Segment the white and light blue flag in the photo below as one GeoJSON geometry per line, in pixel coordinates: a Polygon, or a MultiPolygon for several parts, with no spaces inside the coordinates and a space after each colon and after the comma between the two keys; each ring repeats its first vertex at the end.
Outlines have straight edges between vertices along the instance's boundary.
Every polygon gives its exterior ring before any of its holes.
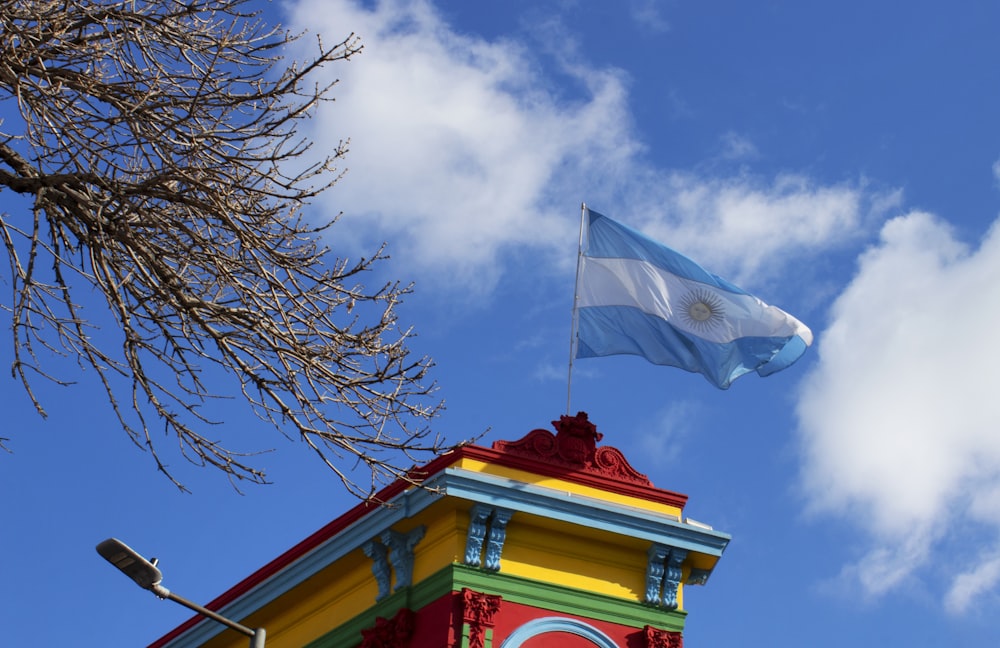
{"type": "Polygon", "coordinates": [[[673,366],[702,374],[718,388],[726,389],[738,377],[753,370],[765,377],[794,363],[812,342],[812,332],[794,317],[708,272],[690,259],[596,212],[587,209],[588,244],[582,256],[577,289],[577,358],[624,354],[640,355],[655,364],[673,366]]]}

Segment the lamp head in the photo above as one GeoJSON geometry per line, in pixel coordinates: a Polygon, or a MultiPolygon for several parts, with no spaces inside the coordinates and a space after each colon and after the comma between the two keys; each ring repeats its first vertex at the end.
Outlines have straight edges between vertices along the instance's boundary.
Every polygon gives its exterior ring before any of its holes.
{"type": "Polygon", "coordinates": [[[135,551],[116,538],[110,538],[98,544],[96,548],[97,552],[109,562],[130,578],[141,587],[156,593],[162,580],[162,574],[155,564],[147,560],[135,551]]]}

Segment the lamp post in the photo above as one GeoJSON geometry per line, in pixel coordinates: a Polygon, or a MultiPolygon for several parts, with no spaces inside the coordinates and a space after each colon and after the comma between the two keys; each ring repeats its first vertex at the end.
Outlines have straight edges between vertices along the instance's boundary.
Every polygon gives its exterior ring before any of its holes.
{"type": "Polygon", "coordinates": [[[156,558],[149,561],[119,540],[114,538],[110,538],[98,544],[96,548],[98,553],[141,587],[154,593],[157,597],[174,601],[202,615],[250,637],[250,648],[265,648],[265,628],[253,629],[231,620],[215,612],[171,592],[161,585],[162,575],[156,564],[156,558]]]}

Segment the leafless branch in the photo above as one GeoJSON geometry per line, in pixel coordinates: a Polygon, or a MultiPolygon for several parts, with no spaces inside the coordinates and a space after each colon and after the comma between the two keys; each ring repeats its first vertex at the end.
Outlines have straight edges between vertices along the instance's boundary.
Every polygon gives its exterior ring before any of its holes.
{"type": "Polygon", "coordinates": [[[411,331],[398,325],[395,308],[412,287],[394,283],[367,290],[359,280],[384,253],[352,263],[332,258],[318,239],[335,218],[316,226],[303,218],[302,206],[336,182],[346,142],[311,166],[304,161],[311,144],[297,129],[317,103],[330,98],[331,85],[315,85],[313,71],[359,54],[361,43],[352,35],[330,47],[318,40],[314,59],[283,67],[282,48],[296,37],[266,25],[242,0],[8,0],[0,14],[0,99],[20,114],[22,131],[0,123],[0,189],[29,197],[31,210],[0,216],[0,236],[8,254],[12,283],[13,370],[40,414],[45,412],[32,386],[38,378],[61,381],[44,370],[46,357],[53,352],[73,357],[96,372],[120,424],[136,444],[151,451],[160,470],[181,486],[162,460],[154,430],[161,425],[191,461],[221,469],[234,480],[267,481],[247,455],[226,448],[205,434],[211,423],[201,406],[224,393],[203,378],[213,367],[224,370],[259,417],[287,435],[303,439],[354,494],[368,498],[386,478],[400,477],[418,456],[444,449],[426,426],[440,409],[427,382],[428,358],[413,358],[406,347],[411,331]],[[77,295],[93,287],[100,291],[121,334],[120,349],[96,342],[77,295]],[[344,468],[353,457],[370,470],[370,482],[344,468]]]}

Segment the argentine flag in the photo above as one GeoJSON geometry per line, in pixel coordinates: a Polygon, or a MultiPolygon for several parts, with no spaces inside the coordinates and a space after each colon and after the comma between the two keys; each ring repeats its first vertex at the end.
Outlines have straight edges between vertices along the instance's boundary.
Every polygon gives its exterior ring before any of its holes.
{"type": "Polygon", "coordinates": [[[624,354],[640,355],[655,364],[674,366],[702,374],[718,388],[727,389],[733,380],[752,370],[765,377],[794,363],[812,342],[812,332],[795,318],[707,271],[693,261],[596,212],[587,209],[588,244],[580,260],[577,288],[577,358],[624,354]]]}

